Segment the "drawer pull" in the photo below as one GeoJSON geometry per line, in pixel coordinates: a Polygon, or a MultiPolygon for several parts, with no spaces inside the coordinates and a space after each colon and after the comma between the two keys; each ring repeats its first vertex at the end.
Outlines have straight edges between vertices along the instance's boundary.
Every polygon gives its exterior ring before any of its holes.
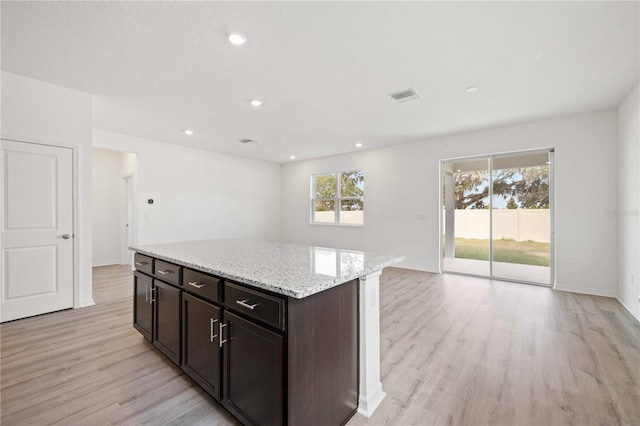
{"type": "Polygon", "coordinates": [[[217,337],[219,335],[215,334],[214,333],[214,323],[218,321],[217,319],[211,318],[210,327],[210,342],[213,342],[216,336],[217,337]]]}
{"type": "Polygon", "coordinates": [[[246,302],[250,299],[246,299],[242,300],[236,300],[236,303],[246,308],[253,310],[260,304],[258,303],[256,303],[251,305],[247,303],[246,302]]]}
{"type": "Polygon", "coordinates": [[[225,338],[223,341],[223,328],[227,326],[228,324],[219,323],[219,337],[220,335],[219,342],[219,347],[222,348],[223,344],[227,342],[227,341],[225,338]]]}
{"type": "Polygon", "coordinates": [[[156,272],[162,275],[167,275],[173,273],[173,271],[169,270],[159,270],[156,272]]]}
{"type": "Polygon", "coordinates": [[[194,287],[199,289],[204,287],[209,283],[206,283],[200,284],[196,281],[192,282],[188,282],[188,284],[194,287]]]}
{"type": "Polygon", "coordinates": [[[146,265],[149,263],[147,262],[135,262],[135,265],[140,266],[146,265]]]}

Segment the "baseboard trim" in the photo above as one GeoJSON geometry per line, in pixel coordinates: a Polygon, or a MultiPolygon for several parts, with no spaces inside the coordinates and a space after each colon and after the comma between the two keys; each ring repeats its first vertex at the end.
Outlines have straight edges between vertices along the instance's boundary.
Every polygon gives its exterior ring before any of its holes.
{"type": "Polygon", "coordinates": [[[119,265],[121,261],[117,260],[112,260],[114,261],[95,262],[92,265],[92,267],[99,267],[104,266],[119,265]]]}
{"type": "Polygon", "coordinates": [[[437,271],[430,270],[424,267],[416,266],[402,262],[394,265],[389,266],[393,268],[405,269],[423,272],[433,273],[437,274],[441,272],[437,271]]]}
{"type": "Polygon", "coordinates": [[[96,305],[95,304],[94,300],[92,299],[93,298],[81,301],[80,302],[78,308],[82,308],[92,306],[96,305]]]}
{"type": "Polygon", "coordinates": [[[562,286],[556,285],[553,289],[555,290],[576,293],[591,295],[597,296],[617,298],[617,294],[614,292],[609,292],[596,289],[578,287],[568,286],[562,286]]]}
{"type": "Polygon", "coordinates": [[[638,313],[632,311],[629,306],[628,306],[618,297],[616,297],[617,299],[624,308],[639,322],[640,322],[640,312],[638,313]]]}

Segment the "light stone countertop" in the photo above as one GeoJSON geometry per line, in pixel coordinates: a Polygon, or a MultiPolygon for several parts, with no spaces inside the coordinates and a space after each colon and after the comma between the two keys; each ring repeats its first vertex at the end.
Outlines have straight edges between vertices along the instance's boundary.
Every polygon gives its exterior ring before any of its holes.
{"type": "Polygon", "coordinates": [[[137,252],[197,270],[287,296],[300,299],[374,272],[403,261],[404,257],[367,252],[262,241],[230,239],[222,239],[149,245],[129,247],[137,252]]]}

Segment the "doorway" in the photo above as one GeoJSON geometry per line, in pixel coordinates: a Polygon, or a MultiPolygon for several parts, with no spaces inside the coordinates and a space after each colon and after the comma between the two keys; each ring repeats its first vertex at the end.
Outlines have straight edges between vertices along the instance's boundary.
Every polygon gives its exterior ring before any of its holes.
{"type": "Polygon", "coordinates": [[[553,208],[553,149],[489,155],[441,161],[442,214],[441,221],[442,250],[441,271],[486,277],[504,280],[550,286],[554,285],[553,238],[554,233],[553,208]]]}
{"type": "Polygon", "coordinates": [[[137,243],[137,228],[135,198],[137,173],[137,154],[93,147],[92,154],[93,173],[92,178],[93,208],[93,242],[92,265],[96,267],[115,265],[132,265],[133,254],[127,249],[137,243]]]}

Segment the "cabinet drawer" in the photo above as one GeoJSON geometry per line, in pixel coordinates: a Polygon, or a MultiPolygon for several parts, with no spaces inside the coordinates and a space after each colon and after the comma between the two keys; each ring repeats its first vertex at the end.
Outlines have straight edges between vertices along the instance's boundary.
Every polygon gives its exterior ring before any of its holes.
{"type": "Polygon", "coordinates": [[[182,267],[174,264],[156,259],[155,261],[154,276],[166,282],[174,284],[179,286],[182,285],[182,267]]]}
{"type": "Polygon", "coordinates": [[[211,301],[218,302],[220,301],[219,292],[219,288],[221,284],[221,279],[204,273],[185,268],[183,272],[183,285],[186,291],[211,301]]]}
{"type": "Polygon", "coordinates": [[[258,291],[252,290],[233,283],[225,282],[224,297],[225,305],[231,309],[284,330],[284,300],[280,298],[258,291]]]}
{"type": "Polygon", "coordinates": [[[153,271],[153,258],[140,254],[136,253],[134,259],[135,269],[139,271],[147,274],[152,275],[153,271]]]}

